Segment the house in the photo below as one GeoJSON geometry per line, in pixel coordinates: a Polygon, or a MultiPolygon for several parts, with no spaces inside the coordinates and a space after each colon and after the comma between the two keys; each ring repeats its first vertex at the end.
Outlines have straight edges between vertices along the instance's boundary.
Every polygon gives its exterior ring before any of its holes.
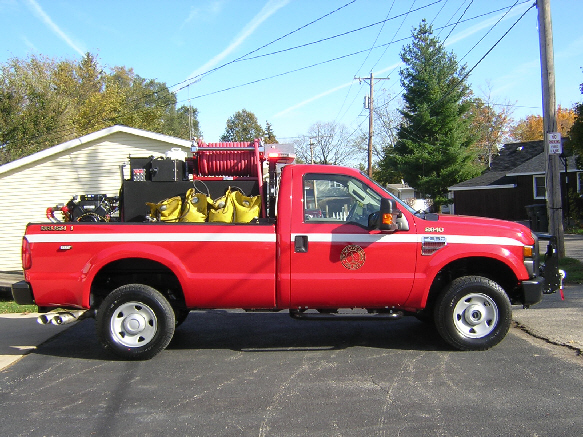
{"type": "MultiPolygon", "coordinates": [[[[528,216],[535,210],[544,212],[546,203],[545,182],[545,163],[544,142],[540,140],[527,142],[507,144],[501,149],[499,155],[493,159],[491,166],[482,175],[455,185],[449,188],[453,198],[453,210],[454,214],[481,216],[508,220],[529,222],[533,218],[528,216]]],[[[566,160],[561,157],[561,182],[563,197],[563,205],[567,205],[566,198],[567,189],[581,192],[581,174],[582,170],[577,168],[574,156],[569,156],[566,160]]]]}
{"type": "Polygon", "coordinates": [[[408,205],[415,210],[428,210],[432,207],[432,203],[429,199],[425,199],[417,197],[420,194],[415,192],[414,188],[411,187],[403,181],[399,184],[387,184],[385,187],[389,192],[398,198],[402,200],[408,205]]]}
{"type": "Polygon", "coordinates": [[[415,200],[415,190],[407,184],[402,181],[401,183],[397,184],[388,184],[385,186],[388,191],[403,201],[407,201],[411,199],[415,200]]]}
{"type": "Polygon", "coordinates": [[[0,166],[0,203],[4,208],[4,214],[0,215],[0,248],[0,271],[14,271],[21,270],[21,242],[27,222],[47,222],[46,209],[60,203],[66,203],[76,194],[97,194],[118,195],[122,178],[122,165],[127,162],[130,155],[134,157],[165,156],[166,152],[174,148],[179,148],[186,152],[190,152],[191,142],[186,140],[133,128],[116,125],[58,145],[12,162],[0,166]]]}

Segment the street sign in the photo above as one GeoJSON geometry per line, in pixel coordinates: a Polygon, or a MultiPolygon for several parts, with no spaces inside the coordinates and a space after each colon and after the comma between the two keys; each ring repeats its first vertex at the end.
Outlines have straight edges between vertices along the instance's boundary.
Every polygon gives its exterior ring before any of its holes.
{"type": "Polygon", "coordinates": [[[550,132],[552,133],[547,133],[547,137],[549,146],[549,155],[560,155],[562,152],[561,134],[558,132],[550,132]]]}

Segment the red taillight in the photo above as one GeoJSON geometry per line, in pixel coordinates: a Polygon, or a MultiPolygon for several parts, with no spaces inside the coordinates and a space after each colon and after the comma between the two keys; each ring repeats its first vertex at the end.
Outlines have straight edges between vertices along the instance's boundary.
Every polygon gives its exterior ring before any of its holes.
{"type": "Polygon", "coordinates": [[[31,268],[32,264],[32,259],[31,255],[30,244],[26,238],[27,237],[23,237],[22,244],[22,264],[23,270],[27,270],[31,268]]]}

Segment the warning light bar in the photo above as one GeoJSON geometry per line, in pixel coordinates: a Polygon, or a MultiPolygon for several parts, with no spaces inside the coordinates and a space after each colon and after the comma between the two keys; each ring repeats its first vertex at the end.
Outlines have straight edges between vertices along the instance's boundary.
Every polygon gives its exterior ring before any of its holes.
{"type": "Polygon", "coordinates": [[[276,152],[271,152],[268,154],[268,158],[270,161],[274,161],[278,163],[283,163],[288,164],[294,161],[296,157],[295,154],[276,152]]]}

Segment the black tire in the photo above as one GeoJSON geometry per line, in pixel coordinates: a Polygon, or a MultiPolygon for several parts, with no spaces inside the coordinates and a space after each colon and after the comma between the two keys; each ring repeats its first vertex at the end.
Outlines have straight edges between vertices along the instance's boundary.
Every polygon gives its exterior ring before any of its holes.
{"type": "Polygon", "coordinates": [[[433,311],[429,308],[426,308],[419,312],[414,315],[418,320],[429,325],[434,325],[434,315],[433,311]]]}
{"type": "Polygon", "coordinates": [[[97,335],[103,347],[124,359],[137,360],[144,360],[152,358],[167,347],[173,336],[175,328],[175,314],[167,299],[159,292],[152,287],[141,284],[130,284],[119,287],[107,296],[98,310],[96,319],[97,335]]]}
{"type": "Polygon", "coordinates": [[[510,327],[512,314],[511,305],[508,297],[504,290],[495,281],[479,276],[467,276],[455,279],[441,294],[437,299],[434,310],[434,317],[437,330],[444,340],[453,347],[460,350],[486,350],[498,344],[506,335],[510,327]]]}
{"type": "Polygon", "coordinates": [[[187,318],[190,312],[191,311],[185,308],[174,308],[175,318],[175,326],[177,327],[181,325],[187,318]]]}

